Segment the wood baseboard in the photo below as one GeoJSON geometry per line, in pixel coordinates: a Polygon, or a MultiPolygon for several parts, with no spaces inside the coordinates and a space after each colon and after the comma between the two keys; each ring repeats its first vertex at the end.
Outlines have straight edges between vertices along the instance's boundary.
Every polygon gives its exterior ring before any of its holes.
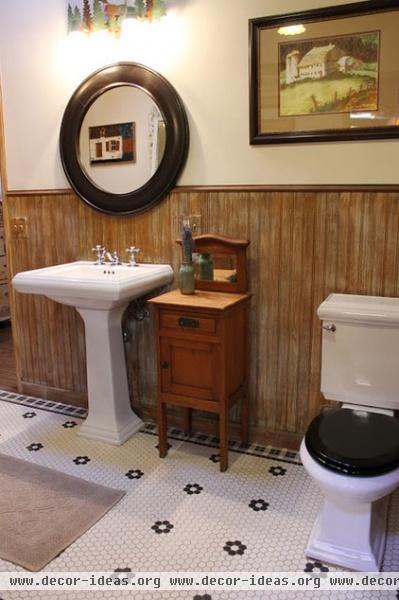
{"type": "Polygon", "coordinates": [[[87,394],[82,394],[74,392],[70,390],[66,390],[28,382],[21,381],[20,387],[21,389],[21,393],[25,395],[37,397],[56,402],[73,405],[74,406],[87,407],[87,394]]]}

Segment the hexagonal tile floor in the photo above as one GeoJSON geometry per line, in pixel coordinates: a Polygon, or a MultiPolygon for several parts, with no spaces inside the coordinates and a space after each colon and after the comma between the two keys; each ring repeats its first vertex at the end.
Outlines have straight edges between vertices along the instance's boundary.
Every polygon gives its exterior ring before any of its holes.
{"type": "MultiPolygon", "coordinates": [[[[175,430],[169,432],[170,449],[167,458],[160,460],[157,451],[156,427],[149,425],[119,448],[78,437],[77,428],[85,414],[85,410],[6,392],[0,392],[0,452],[98,483],[125,490],[127,495],[94,526],[48,565],[45,571],[132,571],[139,572],[180,571],[235,571],[258,572],[283,571],[322,572],[336,568],[305,558],[304,549],[322,498],[301,465],[296,452],[254,445],[231,444],[229,471],[219,473],[217,440],[203,435],[186,436],[175,430]]],[[[52,591],[51,598],[75,598],[79,600],[103,598],[230,600],[243,598],[304,599],[303,592],[265,591],[243,592],[206,590],[199,593],[160,591],[131,593],[107,591],[102,592],[52,591]]],[[[399,571],[399,495],[395,494],[391,502],[388,540],[383,568],[387,571],[399,571]]],[[[396,598],[396,592],[307,592],[306,597],[340,600],[396,598]]],[[[0,600],[50,598],[48,591],[0,591],[0,600]]],[[[0,559],[0,572],[23,570],[0,559]]]]}

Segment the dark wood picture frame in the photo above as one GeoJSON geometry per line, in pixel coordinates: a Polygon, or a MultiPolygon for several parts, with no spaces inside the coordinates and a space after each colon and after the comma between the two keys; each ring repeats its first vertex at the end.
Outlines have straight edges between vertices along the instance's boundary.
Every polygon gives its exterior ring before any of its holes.
{"type": "MultiPolygon", "coordinates": [[[[343,119],[344,110],[333,112],[322,112],[293,115],[289,118],[280,115],[281,77],[279,59],[281,52],[276,34],[279,28],[301,24],[316,28],[320,25],[320,30],[325,31],[327,26],[331,26],[331,34],[317,36],[309,33],[308,42],[317,37],[321,39],[344,37],[346,33],[340,34],[338,28],[340,23],[344,26],[350,23],[347,19],[374,15],[378,17],[387,12],[397,12],[399,27],[399,0],[372,0],[368,1],[268,17],[249,19],[249,67],[250,145],[313,142],[394,138],[399,137],[399,111],[394,114],[387,114],[384,123],[384,105],[376,111],[374,116],[357,119],[358,123],[354,122],[353,111],[346,109],[348,125],[336,126],[334,122],[343,119]],[[261,59],[266,54],[262,44],[273,47],[273,59],[270,55],[262,61],[269,61],[268,69],[260,67],[261,59]],[[274,71],[273,80],[269,81],[264,72],[274,71]],[[263,115],[269,111],[272,116],[269,118],[270,128],[264,125],[268,118],[263,115]],[[270,102],[271,108],[264,111],[265,102],[270,102]],[[313,118],[313,125],[308,125],[313,118]],[[270,94],[274,95],[270,101],[270,94]],[[351,117],[353,122],[348,123],[351,117]]],[[[381,63],[391,60],[386,50],[387,46],[382,36],[381,53],[381,63]]],[[[365,19],[365,29],[359,29],[350,34],[354,36],[370,32],[369,19],[365,19]]],[[[387,83],[379,75],[375,85],[387,88],[387,83]]],[[[399,65],[397,71],[397,82],[399,85],[399,65]]],[[[297,40],[302,42],[307,40],[306,36],[297,40]]],[[[376,69],[381,64],[379,55],[376,69]]],[[[288,42],[280,38],[279,42],[288,42]]]]}

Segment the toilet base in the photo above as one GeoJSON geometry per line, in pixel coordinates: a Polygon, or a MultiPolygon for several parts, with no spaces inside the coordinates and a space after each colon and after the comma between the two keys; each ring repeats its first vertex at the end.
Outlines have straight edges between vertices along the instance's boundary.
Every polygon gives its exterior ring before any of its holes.
{"type": "Polygon", "coordinates": [[[358,571],[375,572],[380,570],[385,547],[387,514],[389,496],[372,503],[352,504],[348,506],[335,502],[328,498],[325,499],[313,527],[306,550],[306,556],[325,562],[358,571]]]}

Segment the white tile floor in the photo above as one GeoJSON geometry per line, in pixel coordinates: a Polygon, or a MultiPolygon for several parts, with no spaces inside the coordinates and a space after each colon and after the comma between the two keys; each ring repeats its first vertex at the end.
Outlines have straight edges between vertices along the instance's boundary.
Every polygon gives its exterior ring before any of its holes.
{"type": "MultiPolygon", "coordinates": [[[[134,571],[306,571],[335,570],[334,567],[306,559],[304,550],[310,530],[322,499],[320,494],[301,466],[296,453],[252,446],[247,449],[237,446],[230,454],[230,469],[222,475],[216,462],[215,441],[200,435],[190,442],[172,431],[168,458],[158,459],[154,427],[149,426],[119,448],[77,437],[76,432],[84,412],[44,401],[39,404],[32,399],[0,391],[0,452],[112,487],[127,490],[124,499],[93,527],[47,566],[46,571],[113,571],[123,569],[134,571]]],[[[271,598],[276,599],[330,598],[335,600],[399,598],[396,592],[305,592],[241,592],[204,590],[200,592],[93,592],[0,592],[0,600],[65,598],[90,599],[105,598],[226,600],[271,598]]],[[[383,568],[387,571],[399,571],[399,494],[395,494],[391,503],[388,540],[383,568]]],[[[0,572],[23,570],[10,563],[0,560],[0,572]]]]}

